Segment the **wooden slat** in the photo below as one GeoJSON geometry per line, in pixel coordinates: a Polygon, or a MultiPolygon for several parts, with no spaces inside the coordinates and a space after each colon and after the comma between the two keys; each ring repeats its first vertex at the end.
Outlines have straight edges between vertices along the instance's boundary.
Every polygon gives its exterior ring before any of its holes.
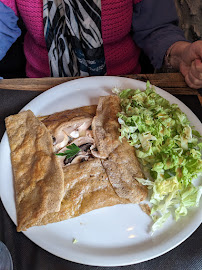
{"type": "MultiPolygon", "coordinates": [[[[51,88],[52,87],[65,82],[75,79],[79,78],[81,77],[64,77],[62,78],[32,78],[10,79],[6,79],[0,80],[0,89],[22,90],[37,91],[44,91],[51,88]]],[[[185,83],[182,75],[177,73],[170,73],[166,74],[165,73],[161,73],[157,74],[145,74],[127,75],[121,76],[136,79],[143,81],[145,81],[149,80],[152,84],[162,88],[165,89],[173,88],[174,89],[183,89],[181,90],[186,92],[183,94],[187,94],[188,90],[190,90],[190,88],[185,83]]]]}
{"type": "Polygon", "coordinates": [[[0,89],[18,90],[37,91],[45,91],[55,86],[68,81],[75,79],[77,79],[77,77],[71,78],[73,77],[65,77],[61,78],[28,78],[10,79],[6,79],[0,80],[0,89]]]}
{"type": "Polygon", "coordinates": [[[168,92],[172,94],[173,95],[177,94],[178,95],[198,95],[198,94],[197,90],[185,88],[175,88],[165,87],[157,86],[168,92]]]}
{"type": "MultiPolygon", "coordinates": [[[[119,76],[124,77],[145,81],[149,80],[152,84],[157,86],[167,91],[172,94],[187,95],[197,95],[202,105],[202,100],[201,96],[197,90],[189,88],[185,82],[183,76],[179,73],[156,73],[154,74],[146,74],[124,75],[119,76]]],[[[75,79],[82,78],[80,77],[72,77],[54,78],[48,77],[50,78],[30,78],[8,79],[4,79],[0,80],[0,89],[18,90],[35,91],[45,91],[55,86],[68,81],[75,79]]]]}
{"type": "Polygon", "coordinates": [[[156,73],[152,74],[147,74],[129,75],[124,76],[126,77],[133,78],[135,79],[139,77],[146,81],[147,80],[148,80],[154,85],[158,85],[159,87],[176,88],[174,87],[183,88],[189,88],[186,83],[185,84],[184,77],[179,73],[156,73]]]}

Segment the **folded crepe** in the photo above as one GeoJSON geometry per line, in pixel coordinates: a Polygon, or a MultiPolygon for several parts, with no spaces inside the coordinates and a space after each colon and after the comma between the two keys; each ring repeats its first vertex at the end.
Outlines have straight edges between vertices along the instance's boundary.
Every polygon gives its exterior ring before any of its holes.
{"type": "Polygon", "coordinates": [[[136,178],[143,178],[144,176],[141,170],[141,168],[136,156],[134,148],[124,138],[122,144],[119,139],[120,134],[119,130],[120,126],[118,122],[118,118],[117,114],[121,111],[120,100],[118,96],[111,95],[111,96],[100,97],[97,108],[96,115],[93,120],[92,125],[93,132],[95,141],[98,151],[99,155],[96,155],[101,158],[102,164],[108,176],[108,178],[112,186],[119,197],[127,199],[132,203],[138,203],[146,198],[147,194],[147,187],[144,186],[137,181],[136,178]]]}
{"type": "Polygon", "coordinates": [[[118,128],[120,127],[118,121],[117,113],[121,111],[120,100],[118,96],[115,96],[111,95],[109,96],[100,97],[99,100],[96,112],[96,116],[93,118],[92,127],[95,143],[98,151],[97,156],[98,157],[103,158],[107,158],[110,153],[120,145],[119,134],[118,128]]]}
{"type": "MultiPolygon", "coordinates": [[[[119,139],[119,126],[117,114],[120,110],[120,99],[116,96],[106,96],[99,99],[98,106],[92,105],[56,113],[48,116],[40,117],[35,128],[31,122],[27,121],[28,116],[23,116],[25,119],[23,125],[26,131],[22,138],[27,136],[32,137],[31,142],[32,147],[27,144],[23,144],[24,140],[18,144],[18,148],[13,147],[14,143],[16,130],[20,128],[20,124],[13,127],[12,132],[9,131],[11,130],[8,117],[7,121],[8,131],[12,154],[12,162],[15,173],[17,212],[27,213],[29,220],[28,225],[22,226],[21,215],[18,213],[18,230],[24,230],[31,226],[38,225],[43,225],[72,218],[102,207],[112,206],[117,204],[138,203],[146,198],[148,190],[135,179],[143,176],[140,166],[134,152],[134,148],[125,140],[121,143],[119,139]],[[47,207],[43,209],[43,215],[37,216],[39,211],[40,201],[38,197],[39,190],[41,186],[37,185],[37,179],[33,180],[36,175],[28,176],[33,170],[34,161],[39,159],[37,157],[38,152],[35,148],[40,143],[36,143],[36,138],[38,133],[37,129],[46,126],[46,139],[44,136],[44,145],[49,149],[48,153],[54,161],[55,165],[51,162],[44,165],[39,163],[43,175],[51,178],[39,182],[46,184],[46,188],[50,192],[49,196],[53,198],[58,207],[47,207]],[[59,175],[64,175],[63,186],[63,190],[57,186],[56,193],[51,195],[52,188],[57,181],[49,172],[54,172],[55,168],[59,175]],[[58,156],[54,155],[63,153],[67,150],[66,145],[70,146],[74,144],[80,148],[80,151],[72,157],[58,156]],[[31,162],[23,164],[22,161],[25,151],[31,162]],[[22,152],[18,164],[15,160],[15,156],[16,150],[22,152]],[[28,206],[21,203],[24,193],[26,193],[28,206]],[[21,180],[21,170],[27,170],[26,174],[23,173],[23,185],[19,188],[21,180]],[[36,197],[29,195],[26,190],[31,190],[36,197]],[[58,191],[58,197],[55,195],[58,191]]],[[[21,114],[15,118],[21,117],[22,118],[21,114]]],[[[43,139],[39,136],[38,140],[43,139]]],[[[10,118],[12,120],[15,122],[14,118],[10,118]]],[[[26,115],[30,115],[29,111],[26,115]]],[[[42,188],[42,196],[44,192],[42,188]]]]}
{"type": "MultiPolygon", "coordinates": [[[[140,166],[135,154],[134,148],[124,139],[122,144],[119,139],[119,127],[117,114],[120,110],[120,101],[118,97],[114,96],[108,96],[99,98],[96,114],[91,120],[91,124],[93,140],[92,144],[98,151],[91,149],[91,155],[88,159],[81,162],[75,156],[76,164],[73,159],[69,164],[60,163],[63,167],[64,177],[64,184],[65,190],[63,199],[61,204],[61,208],[59,212],[49,214],[44,217],[40,225],[56,222],[75,217],[96,209],[119,204],[138,203],[144,200],[147,195],[147,188],[137,181],[136,177],[140,178],[144,177],[140,166]]],[[[82,122],[80,122],[82,115],[82,110],[86,111],[86,107],[83,107],[78,109],[81,114],[77,115],[78,108],[70,111],[61,112],[61,116],[67,115],[66,122],[62,121],[60,125],[56,125],[59,131],[63,127],[63,132],[69,132],[72,126],[78,129],[82,122]],[[70,114],[76,117],[69,117],[70,114]],[[79,120],[77,125],[75,122],[79,120]]],[[[55,131],[54,118],[52,114],[50,122],[44,121],[51,134],[57,135],[55,131]]],[[[94,107],[88,106],[88,116],[85,112],[85,117],[83,117],[83,122],[87,118],[95,114],[94,107]]],[[[69,143],[75,142],[80,148],[78,137],[69,143]]],[[[79,139],[86,138],[84,130],[79,139]]],[[[57,119],[60,118],[60,113],[57,113],[57,119]]]]}
{"type": "Polygon", "coordinates": [[[43,225],[54,222],[57,222],[82,215],[96,209],[107,207],[119,204],[131,203],[127,199],[121,198],[116,194],[109,181],[106,173],[99,159],[96,158],[91,160],[80,163],[70,165],[63,168],[64,174],[64,181],[65,191],[63,199],[61,203],[61,207],[59,212],[51,213],[47,214],[41,221],[39,225],[43,225]]]}
{"type": "Polygon", "coordinates": [[[63,130],[69,126],[74,126],[72,127],[76,129],[78,124],[80,123],[80,119],[82,119],[82,122],[90,118],[92,123],[92,118],[95,116],[97,105],[93,105],[89,106],[85,106],[73,109],[54,113],[50,115],[46,116],[39,117],[39,120],[41,120],[52,134],[54,135],[52,136],[58,136],[57,133],[62,130],[63,130]]]}
{"type": "Polygon", "coordinates": [[[28,110],[15,115],[10,116],[5,119],[6,126],[11,152],[11,159],[14,177],[15,196],[18,226],[17,227],[17,231],[25,230],[30,227],[38,224],[47,213],[59,211],[64,192],[64,175],[59,161],[53,152],[52,137],[43,123],[36,118],[32,112],[28,110]]]}
{"type": "Polygon", "coordinates": [[[124,138],[123,142],[109,155],[107,159],[102,160],[102,164],[108,176],[110,182],[114,190],[119,197],[127,199],[132,203],[136,204],[144,200],[147,196],[147,187],[139,183],[135,178],[144,178],[140,165],[135,154],[134,147],[129,144],[124,138]]]}
{"type": "Polygon", "coordinates": [[[79,146],[83,144],[92,142],[91,138],[92,138],[91,124],[96,112],[96,105],[89,106],[84,106],[82,107],[55,113],[54,114],[42,117],[41,120],[45,125],[49,131],[53,138],[54,150],[56,152],[72,142],[75,138],[77,140],[76,144],[79,146]]]}
{"type": "Polygon", "coordinates": [[[42,121],[45,124],[49,131],[55,139],[55,152],[60,153],[64,151],[67,147],[61,148],[64,144],[62,141],[70,145],[74,143],[83,150],[69,162],[65,163],[63,157],[57,157],[62,160],[61,165],[63,167],[64,179],[64,188],[65,190],[63,199],[61,203],[61,207],[59,212],[49,213],[42,219],[39,225],[43,225],[64,220],[75,217],[99,208],[126,203],[130,203],[130,201],[124,198],[120,198],[116,193],[110,183],[104,168],[99,158],[98,158],[91,153],[98,153],[94,149],[96,145],[93,137],[92,124],[93,118],[96,113],[96,106],[92,105],[56,113],[52,115],[43,118],[42,121]],[[72,136],[77,132],[78,132],[78,136],[72,136]],[[68,137],[68,142],[63,138],[68,137]],[[82,156],[82,160],[78,158],[82,156]],[[86,145],[88,146],[86,150],[86,145]]]}

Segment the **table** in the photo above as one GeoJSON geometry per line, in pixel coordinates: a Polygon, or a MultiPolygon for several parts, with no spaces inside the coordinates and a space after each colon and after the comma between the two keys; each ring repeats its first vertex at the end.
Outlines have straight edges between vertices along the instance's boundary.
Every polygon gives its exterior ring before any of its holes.
{"type": "MultiPolygon", "coordinates": [[[[176,270],[182,270],[186,269],[193,270],[197,270],[202,269],[202,225],[185,241],[175,248],[167,253],[149,261],[130,266],[118,267],[100,267],[83,265],[64,260],[51,254],[39,247],[28,239],[23,233],[16,233],[16,227],[8,215],[0,200],[0,238],[7,246],[11,253],[14,264],[14,270],[37,270],[41,269],[46,270],[56,269],[61,270],[100,270],[104,269],[109,270],[113,269],[132,270],[148,270],[153,269],[176,270]]],[[[0,80],[0,140],[5,130],[4,120],[6,116],[16,113],[30,101],[42,92],[58,84],[71,80],[76,78],[43,78],[39,79],[14,79],[0,80]]],[[[202,100],[200,91],[191,89],[186,85],[182,76],[177,73],[150,74],[128,75],[126,77],[137,79],[144,81],[150,80],[151,83],[169,92],[174,95],[188,106],[197,116],[200,120],[202,119],[201,108],[202,100]]]]}

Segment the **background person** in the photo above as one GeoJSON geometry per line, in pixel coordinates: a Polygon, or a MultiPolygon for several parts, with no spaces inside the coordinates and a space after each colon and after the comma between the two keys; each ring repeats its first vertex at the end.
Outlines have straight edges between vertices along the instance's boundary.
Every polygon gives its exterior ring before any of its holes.
{"type": "Polygon", "coordinates": [[[0,0],[0,60],[4,57],[10,47],[20,35],[20,30],[17,25],[17,15],[22,18],[27,30],[24,41],[24,51],[26,59],[26,76],[31,77],[66,76],[109,75],[119,75],[137,73],[141,72],[139,61],[140,50],[142,49],[149,58],[153,66],[158,69],[164,64],[171,66],[181,72],[189,86],[195,88],[202,88],[202,40],[191,43],[185,39],[183,32],[177,25],[178,19],[173,0],[118,0],[114,1],[106,0],[73,0],[44,0],[42,4],[41,0],[0,0]]]}

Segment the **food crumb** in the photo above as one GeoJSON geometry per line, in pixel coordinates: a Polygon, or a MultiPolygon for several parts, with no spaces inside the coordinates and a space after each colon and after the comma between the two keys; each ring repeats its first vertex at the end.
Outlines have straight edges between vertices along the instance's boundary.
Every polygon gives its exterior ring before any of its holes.
{"type": "Polygon", "coordinates": [[[144,212],[148,215],[150,216],[151,212],[151,209],[149,205],[147,204],[139,204],[143,212],[144,212]]]}
{"type": "Polygon", "coordinates": [[[75,238],[74,237],[72,243],[75,244],[79,241],[75,238]]]}
{"type": "Polygon", "coordinates": [[[86,224],[87,223],[81,222],[80,223],[81,226],[86,224]]]}

